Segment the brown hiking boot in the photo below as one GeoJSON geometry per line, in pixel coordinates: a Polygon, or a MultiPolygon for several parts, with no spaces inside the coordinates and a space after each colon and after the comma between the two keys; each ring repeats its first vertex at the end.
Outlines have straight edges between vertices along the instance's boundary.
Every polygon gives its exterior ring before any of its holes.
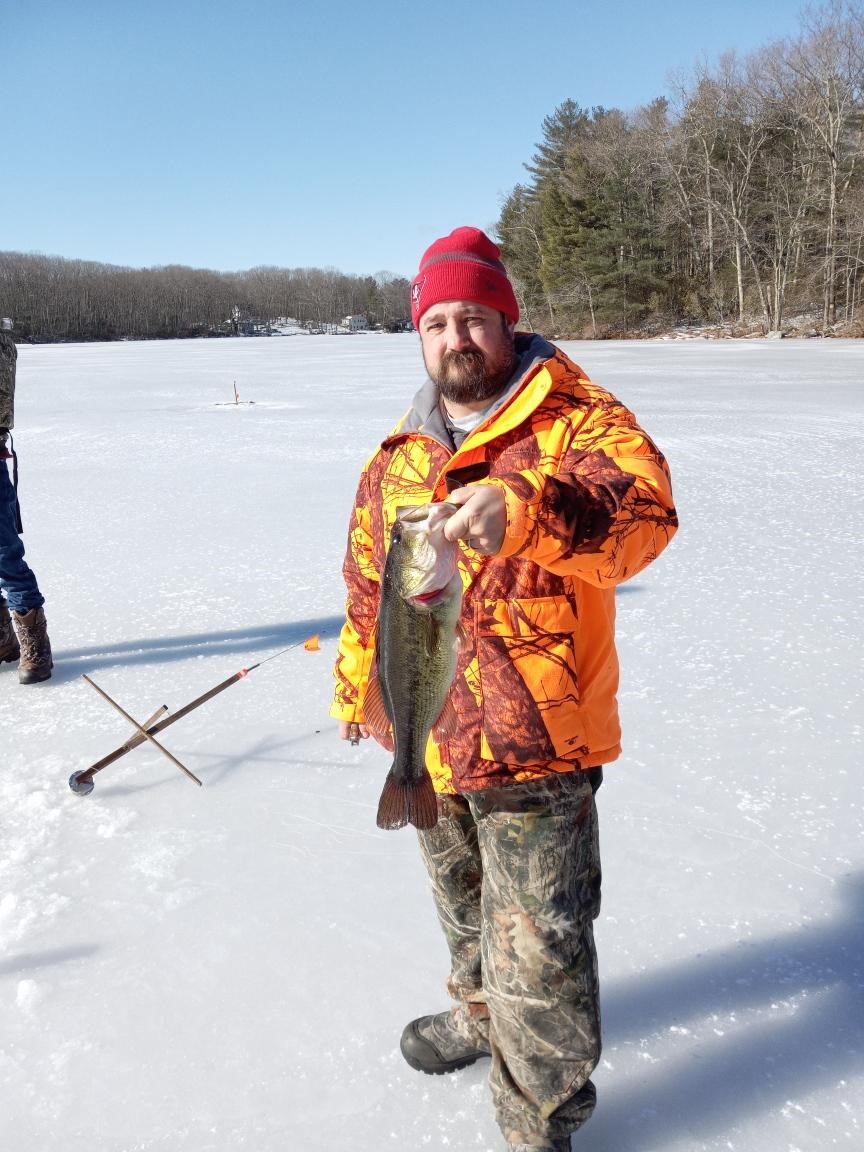
{"type": "Polygon", "coordinates": [[[11,618],[5,601],[0,598],[0,663],[17,661],[20,654],[20,646],[12,626],[11,618]]]}
{"type": "Polygon", "coordinates": [[[42,607],[37,607],[24,614],[14,612],[14,623],[20,645],[19,682],[23,684],[36,683],[50,679],[53,662],[46,621],[42,607]]]}

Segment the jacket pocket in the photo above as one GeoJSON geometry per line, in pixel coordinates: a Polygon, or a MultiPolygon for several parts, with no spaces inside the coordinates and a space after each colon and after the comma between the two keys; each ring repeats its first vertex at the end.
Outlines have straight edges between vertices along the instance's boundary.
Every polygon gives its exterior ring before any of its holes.
{"type": "Polygon", "coordinates": [[[587,752],[579,689],[577,651],[579,623],[576,605],[568,598],[552,596],[503,600],[485,600],[476,606],[477,665],[481,692],[481,754],[484,759],[516,766],[539,767],[553,760],[580,760],[587,752]]]}

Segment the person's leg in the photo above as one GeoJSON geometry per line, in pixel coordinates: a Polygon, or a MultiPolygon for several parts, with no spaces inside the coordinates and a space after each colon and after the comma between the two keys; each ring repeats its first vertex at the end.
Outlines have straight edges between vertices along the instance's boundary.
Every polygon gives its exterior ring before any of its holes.
{"type": "Polygon", "coordinates": [[[490,1017],[492,1060],[490,1082],[499,1125],[508,1143],[536,1145],[566,1137],[588,1119],[595,1105],[595,1089],[589,1078],[600,1057],[600,1019],[597,963],[592,924],[599,910],[601,880],[597,815],[593,794],[602,776],[598,771],[549,776],[539,781],[471,794],[468,799],[476,822],[483,872],[481,958],[484,990],[490,1017]]]}
{"type": "Polygon", "coordinates": [[[20,647],[5,600],[0,594],[0,664],[17,662],[20,655],[20,647]]]}
{"type": "Polygon", "coordinates": [[[413,1067],[429,1072],[449,1071],[473,1062],[479,1055],[488,1054],[488,1015],[482,983],[480,952],[480,914],[481,872],[476,829],[467,802],[460,796],[440,796],[439,801],[439,821],[432,829],[418,831],[418,842],[431,882],[434,902],[450,953],[451,969],[447,984],[448,990],[455,1003],[450,1011],[419,1018],[406,1027],[401,1044],[403,1055],[413,1067]]]}
{"type": "Polygon", "coordinates": [[[24,548],[22,540],[17,531],[16,496],[5,461],[0,461],[0,587],[4,591],[9,610],[24,614],[44,604],[44,599],[39,590],[35,576],[24,559],[24,548]]]}

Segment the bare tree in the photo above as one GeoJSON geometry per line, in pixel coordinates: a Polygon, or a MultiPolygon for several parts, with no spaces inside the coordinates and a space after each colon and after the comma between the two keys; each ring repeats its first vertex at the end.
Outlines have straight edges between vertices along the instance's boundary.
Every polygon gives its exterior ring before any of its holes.
{"type": "Polygon", "coordinates": [[[818,154],[818,176],[823,184],[821,202],[824,233],[823,280],[823,325],[830,326],[836,318],[838,224],[840,208],[860,167],[864,137],[864,69],[864,17],[859,7],[840,0],[832,0],[826,8],[806,13],[803,33],[797,39],[780,42],[762,60],[775,105],[793,112],[805,146],[818,154]]]}

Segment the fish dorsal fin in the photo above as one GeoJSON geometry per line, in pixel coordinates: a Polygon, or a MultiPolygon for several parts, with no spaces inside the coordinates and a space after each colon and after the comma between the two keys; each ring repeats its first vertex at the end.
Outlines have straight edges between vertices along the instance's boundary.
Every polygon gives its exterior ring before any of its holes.
{"type": "Polygon", "coordinates": [[[436,744],[452,738],[458,734],[460,727],[458,717],[450,695],[449,694],[443,708],[432,730],[432,737],[436,744]]]}
{"type": "Polygon", "coordinates": [[[382,695],[380,681],[377,668],[377,663],[373,663],[370,673],[363,705],[364,722],[371,736],[388,751],[393,752],[395,748],[390,720],[388,716],[382,695]]]}

